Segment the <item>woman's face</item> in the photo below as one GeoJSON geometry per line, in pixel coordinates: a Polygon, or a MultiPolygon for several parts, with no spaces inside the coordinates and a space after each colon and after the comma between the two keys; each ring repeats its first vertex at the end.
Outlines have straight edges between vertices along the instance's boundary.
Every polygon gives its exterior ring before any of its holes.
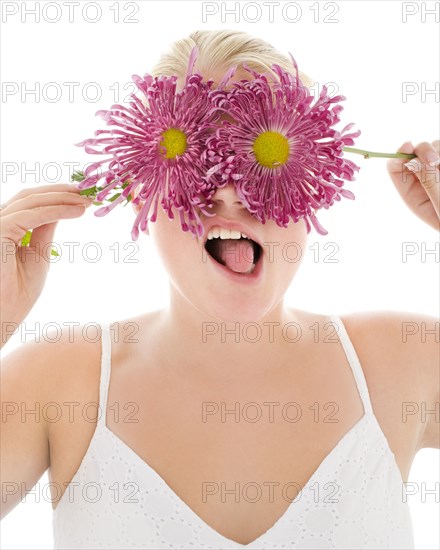
{"type": "MultiPolygon", "coordinates": [[[[175,219],[171,221],[159,205],[156,222],[149,223],[149,233],[153,237],[156,247],[175,289],[194,307],[206,317],[228,322],[254,322],[266,316],[279,304],[297,271],[304,255],[307,238],[306,224],[302,218],[296,223],[290,222],[288,228],[279,227],[272,219],[262,224],[244,207],[232,184],[218,189],[212,198],[213,206],[210,211],[215,217],[199,214],[206,231],[200,239],[194,238],[191,232],[184,232],[181,228],[178,212],[174,211],[175,219]],[[260,244],[262,253],[251,276],[234,273],[226,266],[220,266],[210,255],[205,248],[209,228],[219,227],[227,229],[226,225],[237,229],[260,244]]],[[[222,243],[226,250],[223,256],[225,260],[242,260],[242,270],[250,268],[252,259],[252,249],[248,246],[245,250],[237,247],[237,240],[222,243]]],[[[247,79],[250,74],[240,69],[236,72],[234,80],[247,79]]],[[[214,82],[219,82],[224,73],[220,70],[214,82]]],[[[133,205],[137,214],[140,208],[133,205]]],[[[224,114],[219,119],[230,118],[224,114]]],[[[183,79],[178,87],[178,92],[183,83],[183,79]]]]}
{"type": "MultiPolygon", "coordinates": [[[[213,197],[213,207],[210,212],[217,215],[212,217],[199,214],[206,231],[200,239],[182,230],[177,211],[174,220],[170,220],[159,205],[157,220],[149,225],[149,230],[173,286],[188,302],[206,317],[228,322],[244,322],[257,321],[269,314],[274,307],[278,305],[296,273],[304,254],[307,237],[306,225],[303,219],[294,224],[292,220],[287,228],[279,227],[272,219],[262,224],[247,210],[237,195],[233,184],[218,189],[213,197]],[[227,265],[219,265],[204,248],[209,228],[227,226],[231,229],[235,228],[260,243],[262,253],[251,275],[236,272],[251,268],[253,255],[252,247],[244,241],[239,246],[236,240],[223,241],[223,251],[220,255],[227,265]]],[[[141,206],[132,205],[137,213],[141,206]]]]}

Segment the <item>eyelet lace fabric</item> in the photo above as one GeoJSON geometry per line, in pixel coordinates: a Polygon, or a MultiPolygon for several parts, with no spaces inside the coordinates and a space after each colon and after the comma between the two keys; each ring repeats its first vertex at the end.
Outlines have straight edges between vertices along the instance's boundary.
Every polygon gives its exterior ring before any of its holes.
{"type": "MultiPolygon", "coordinates": [[[[341,320],[336,314],[329,317],[338,329],[338,334],[354,376],[364,409],[364,415],[334,446],[284,513],[267,531],[249,544],[241,544],[222,535],[203,521],[168,485],[163,478],[107,427],[104,412],[99,418],[92,439],[79,467],[53,513],[54,549],[61,549],[253,549],[414,549],[412,522],[408,505],[404,498],[404,484],[394,455],[372,409],[366,381],[357,355],[341,320]]],[[[111,341],[109,324],[102,324],[102,355],[99,397],[100,411],[106,411],[111,364],[111,341]]]]}

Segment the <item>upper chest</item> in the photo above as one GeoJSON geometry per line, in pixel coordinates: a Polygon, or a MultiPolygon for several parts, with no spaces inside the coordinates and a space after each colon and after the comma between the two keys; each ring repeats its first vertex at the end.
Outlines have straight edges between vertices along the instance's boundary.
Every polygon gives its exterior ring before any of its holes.
{"type": "MultiPolygon", "coordinates": [[[[153,369],[138,369],[131,356],[115,353],[111,373],[106,414],[106,426],[126,447],[151,468],[204,520],[229,538],[246,543],[254,539],[276,521],[289,506],[282,488],[288,486],[297,491],[305,487],[322,462],[363,416],[363,407],[351,369],[341,347],[328,347],[313,354],[313,359],[298,356],[295,364],[290,364],[287,357],[281,353],[275,357],[273,368],[259,370],[250,375],[221,376],[208,372],[201,376],[179,369],[174,372],[157,364],[153,369]],[[242,492],[250,486],[260,493],[256,500],[242,492]]],[[[52,479],[65,482],[71,479],[79,465],[93,434],[93,425],[77,424],[58,430],[54,441],[52,459],[52,479]]],[[[411,457],[408,448],[401,444],[406,438],[395,430],[386,434],[402,471],[409,467],[411,457]]],[[[379,398],[376,412],[388,426],[387,406],[381,407],[379,398]]]]}

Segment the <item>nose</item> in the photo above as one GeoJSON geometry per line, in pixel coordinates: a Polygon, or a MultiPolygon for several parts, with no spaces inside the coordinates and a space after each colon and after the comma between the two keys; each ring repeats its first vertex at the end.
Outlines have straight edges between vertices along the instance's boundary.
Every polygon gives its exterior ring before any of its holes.
{"type": "Polygon", "coordinates": [[[230,183],[225,186],[217,189],[212,198],[213,203],[217,207],[223,207],[226,209],[233,209],[242,210],[246,208],[245,206],[237,195],[235,187],[233,183],[230,183]]]}

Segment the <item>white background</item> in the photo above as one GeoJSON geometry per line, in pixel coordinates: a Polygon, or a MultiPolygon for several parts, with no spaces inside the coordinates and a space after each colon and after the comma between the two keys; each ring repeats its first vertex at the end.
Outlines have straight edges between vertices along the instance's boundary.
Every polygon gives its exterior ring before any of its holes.
{"type": "MultiPolygon", "coordinates": [[[[27,9],[36,6],[41,18],[39,23],[17,2],[18,13],[7,17],[4,10],[13,2],[3,2],[2,37],[2,203],[22,189],[47,182],[65,183],[71,175],[65,162],[85,163],[95,160],[74,145],[105,125],[94,113],[124,99],[123,86],[131,81],[131,75],[147,73],[172,42],[198,29],[236,28],[261,37],[286,54],[291,51],[301,69],[321,84],[335,81],[346,98],[341,125],[354,121],[362,133],[355,145],[374,151],[393,152],[405,141],[432,141],[439,138],[439,92],[426,95],[423,90],[433,90],[439,78],[438,2],[360,1],[319,2],[312,11],[310,2],[301,2],[301,16],[293,23],[299,12],[292,5],[284,12],[286,2],[274,2],[274,21],[269,21],[269,7],[261,5],[261,19],[253,2],[238,3],[237,15],[221,15],[222,3],[208,3],[219,12],[202,20],[202,1],[161,1],[119,2],[119,24],[116,20],[116,2],[99,2],[102,16],[95,24],[85,19],[95,19],[96,9],[86,1],[74,9],[74,23],[69,22],[69,9],[60,1],[60,22],[50,23],[58,13],[46,3],[25,2],[27,9]],[[401,92],[406,81],[416,92],[404,100],[401,92]],[[21,94],[37,85],[42,90],[38,97],[21,94]],[[38,175],[25,176],[20,165],[29,170],[39,164],[38,175]],[[16,162],[19,172],[9,176],[6,169],[16,162]],[[91,101],[98,86],[103,93],[98,102],[91,101]],[[78,83],[70,99],[67,82],[78,83]],[[437,6],[437,16],[422,11],[437,6]],[[56,99],[56,87],[47,83],[57,83],[62,95],[56,99]],[[403,11],[416,12],[403,21],[403,11]],[[59,175],[53,167],[54,162],[60,166],[59,175]],[[11,96],[3,93],[15,89],[11,96]],[[139,22],[123,22],[124,18],[139,22]],[[82,96],[89,92],[89,101],[82,96]]],[[[312,232],[303,266],[287,294],[287,304],[322,313],[364,310],[394,310],[438,315],[439,293],[439,255],[422,253],[438,246],[436,232],[410,213],[387,176],[384,159],[365,159],[357,155],[346,155],[362,167],[355,182],[346,184],[356,195],[356,201],[343,200],[317,216],[330,233],[324,238],[312,232]],[[407,245],[418,251],[402,261],[402,248],[407,245]],[[338,249],[333,263],[324,260],[336,245],[338,249]]],[[[135,245],[128,245],[134,216],[131,206],[117,208],[105,218],[95,218],[93,205],[82,218],[60,222],[54,240],[62,245],[62,258],[52,266],[44,292],[26,320],[26,329],[44,329],[45,323],[113,321],[158,308],[167,303],[167,277],[148,238],[142,234],[135,245]],[[103,256],[93,263],[94,250],[85,243],[98,242],[103,256]],[[79,243],[69,259],[66,242],[79,243]]],[[[12,511],[2,523],[2,548],[50,548],[52,543],[50,502],[35,504],[33,496],[12,511]]],[[[423,498],[419,493],[410,499],[417,548],[439,548],[438,506],[432,493],[423,498]]],[[[418,452],[408,480],[432,488],[439,479],[437,449],[418,452]]],[[[4,355],[26,340],[23,330],[14,336],[2,351],[4,355]]],[[[234,8],[235,3],[227,2],[227,9],[234,8]]]]}

